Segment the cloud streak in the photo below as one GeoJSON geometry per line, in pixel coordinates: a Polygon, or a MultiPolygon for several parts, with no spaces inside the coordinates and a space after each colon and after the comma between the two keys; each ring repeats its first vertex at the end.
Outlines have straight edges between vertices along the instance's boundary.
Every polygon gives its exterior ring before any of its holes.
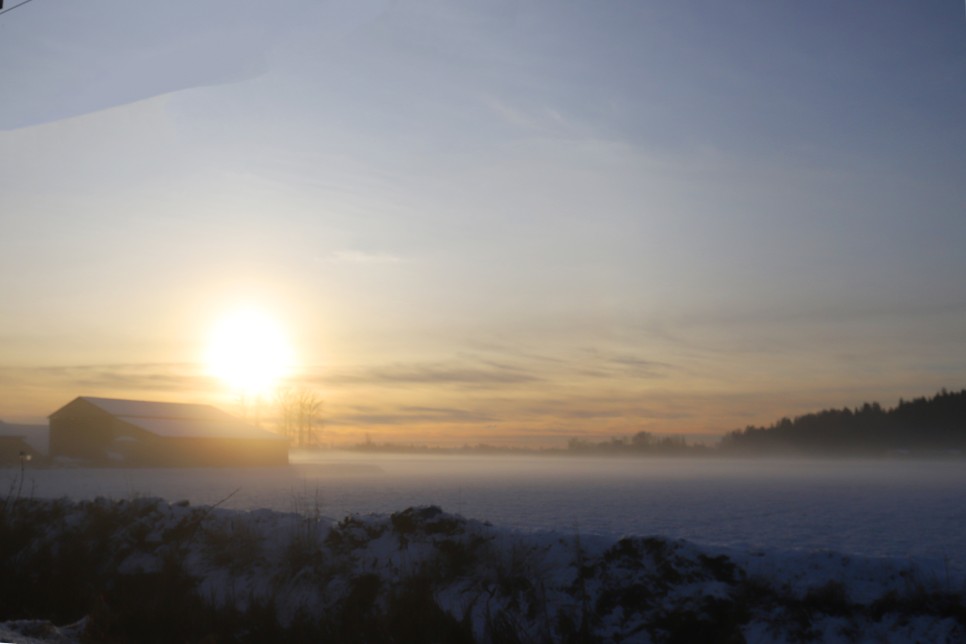
{"type": "Polygon", "coordinates": [[[388,409],[381,413],[356,413],[348,412],[335,415],[325,421],[330,425],[339,425],[363,427],[372,426],[413,426],[438,424],[453,425],[474,425],[492,423],[499,420],[497,416],[469,409],[441,407],[402,406],[394,409],[388,409]]]}
{"type": "Polygon", "coordinates": [[[401,363],[337,372],[320,377],[321,381],[328,384],[345,385],[397,386],[430,385],[465,387],[492,387],[539,382],[543,380],[539,375],[524,368],[491,364],[483,366],[477,366],[454,362],[438,362],[436,363],[401,363]]]}
{"type": "Polygon", "coordinates": [[[101,364],[22,367],[0,367],[0,384],[41,387],[70,392],[66,395],[81,395],[102,392],[131,391],[155,391],[165,393],[182,393],[199,389],[207,383],[207,379],[198,374],[198,365],[183,363],[133,363],[129,364],[101,364]]]}
{"type": "Polygon", "coordinates": [[[287,29],[277,23],[272,30],[245,16],[262,14],[255,3],[244,1],[240,4],[217,0],[195,8],[189,15],[156,5],[127,3],[114,0],[85,6],[57,3],[47,7],[41,2],[14,16],[23,29],[6,29],[5,41],[19,54],[45,66],[47,73],[43,79],[21,77],[14,69],[5,73],[9,90],[0,113],[0,129],[13,129],[46,123],[106,109],[186,89],[235,82],[255,77],[265,71],[269,52],[282,41],[287,29]],[[44,24],[48,38],[26,39],[37,24],[44,24]]]}
{"type": "Polygon", "coordinates": [[[357,250],[340,250],[334,252],[323,260],[330,263],[341,264],[395,264],[405,261],[400,257],[386,253],[376,253],[357,250]]]}

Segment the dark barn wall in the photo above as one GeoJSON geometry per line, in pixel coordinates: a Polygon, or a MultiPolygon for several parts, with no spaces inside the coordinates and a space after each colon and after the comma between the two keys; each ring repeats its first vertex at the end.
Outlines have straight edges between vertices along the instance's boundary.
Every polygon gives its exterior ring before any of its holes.
{"type": "Polygon", "coordinates": [[[95,460],[103,460],[114,438],[112,427],[114,420],[112,416],[81,399],[76,399],[50,416],[50,457],[62,456],[95,460]]]}
{"type": "Polygon", "coordinates": [[[259,467],[288,465],[288,446],[286,441],[278,440],[192,437],[190,438],[162,438],[157,441],[157,447],[154,454],[155,463],[173,466],[215,467],[259,467]]]}
{"type": "Polygon", "coordinates": [[[288,443],[283,440],[204,437],[169,437],[152,434],[130,423],[115,419],[114,426],[116,436],[132,436],[137,441],[125,447],[122,443],[114,443],[114,450],[125,454],[127,463],[134,465],[170,467],[197,467],[276,466],[288,464],[288,443]]]}
{"type": "Polygon", "coordinates": [[[110,426],[111,442],[106,449],[115,457],[108,459],[119,465],[134,466],[162,466],[166,464],[160,455],[164,439],[144,430],[126,421],[112,417],[110,426]],[[124,441],[125,438],[135,439],[132,441],[124,441]]]}

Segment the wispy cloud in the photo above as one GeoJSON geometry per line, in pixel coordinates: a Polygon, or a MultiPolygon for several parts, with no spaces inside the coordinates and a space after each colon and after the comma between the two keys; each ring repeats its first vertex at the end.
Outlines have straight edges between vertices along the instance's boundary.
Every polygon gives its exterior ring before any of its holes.
{"type": "Polygon", "coordinates": [[[152,390],[169,393],[196,390],[205,384],[205,378],[198,374],[198,365],[177,363],[134,363],[130,364],[100,364],[27,367],[0,367],[0,383],[7,385],[17,384],[23,386],[43,387],[62,390],[72,395],[80,395],[104,392],[152,390]]]}
{"type": "Polygon", "coordinates": [[[549,400],[515,409],[515,413],[527,418],[534,417],[541,418],[552,417],[562,420],[578,420],[623,419],[629,421],[659,421],[680,420],[694,417],[693,412],[670,401],[662,401],[662,406],[649,407],[641,406],[639,398],[631,394],[621,396],[603,396],[599,398],[587,397],[565,400],[549,400]]]}
{"type": "Polygon", "coordinates": [[[450,407],[401,406],[397,408],[388,409],[375,413],[355,413],[351,411],[338,414],[326,420],[327,425],[375,426],[414,426],[431,424],[464,425],[474,425],[492,423],[499,420],[496,416],[475,410],[450,407]]]}
{"type": "Polygon", "coordinates": [[[284,41],[294,21],[275,20],[275,29],[267,29],[261,21],[250,18],[257,13],[255,3],[245,0],[250,10],[240,10],[237,3],[217,2],[193,12],[191,20],[181,19],[170,11],[149,5],[137,6],[115,0],[84,9],[70,4],[52,8],[37,4],[23,21],[46,21],[46,37],[30,38],[31,31],[23,31],[21,47],[34,62],[56,77],[56,100],[51,100],[51,84],[41,81],[16,83],[17,91],[11,93],[9,103],[0,114],[0,130],[36,125],[111,108],[186,89],[238,82],[263,74],[268,68],[269,52],[284,41]]]}
{"type": "Polygon", "coordinates": [[[378,253],[355,250],[338,250],[323,259],[331,263],[354,264],[390,264],[403,262],[405,260],[398,256],[386,253],[378,253]]]}
{"type": "Polygon", "coordinates": [[[579,373],[587,377],[596,378],[616,378],[653,379],[666,378],[679,368],[666,361],[655,360],[628,352],[614,352],[601,350],[591,347],[582,350],[579,360],[579,373]]]}
{"type": "Polygon", "coordinates": [[[427,384],[482,387],[536,382],[542,379],[537,375],[525,369],[507,365],[487,364],[474,365],[454,361],[433,363],[403,363],[330,373],[323,377],[325,382],[331,384],[355,384],[389,386],[399,386],[427,384]]]}
{"type": "Polygon", "coordinates": [[[202,374],[199,365],[183,363],[106,363],[98,364],[30,366],[0,366],[0,417],[7,421],[19,419],[25,422],[43,422],[44,417],[76,397],[81,395],[178,401],[209,401],[213,383],[202,374]]]}
{"type": "Polygon", "coordinates": [[[581,138],[589,134],[586,129],[567,117],[560,108],[542,105],[534,106],[525,106],[491,94],[485,94],[481,99],[484,106],[502,122],[512,127],[523,131],[542,136],[553,136],[565,138],[581,138]]]}

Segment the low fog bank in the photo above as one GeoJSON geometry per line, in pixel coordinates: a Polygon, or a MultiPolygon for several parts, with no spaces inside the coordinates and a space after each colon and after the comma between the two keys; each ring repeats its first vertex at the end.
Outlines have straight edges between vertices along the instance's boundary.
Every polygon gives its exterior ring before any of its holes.
{"type": "MultiPolygon", "coordinates": [[[[728,547],[827,550],[864,555],[939,560],[958,570],[966,569],[966,470],[961,461],[749,459],[649,459],[602,457],[573,458],[561,457],[372,454],[352,452],[317,452],[297,455],[290,466],[278,468],[171,469],[25,469],[22,490],[24,497],[90,499],[100,496],[117,499],[152,496],[239,509],[269,508],[281,511],[313,512],[336,519],[349,514],[392,513],[411,506],[434,505],[464,516],[527,531],[554,530],[570,534],[623,535],[657,535],[728,547]]],[[[19,469],[0,470],[0,480],[15,485],[19,469]]]]}

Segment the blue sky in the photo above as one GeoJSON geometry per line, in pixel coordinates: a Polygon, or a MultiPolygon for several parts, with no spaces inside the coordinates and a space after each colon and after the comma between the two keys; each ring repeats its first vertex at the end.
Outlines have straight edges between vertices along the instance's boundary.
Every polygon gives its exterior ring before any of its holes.
{"type": "Polygon", "coordinates": [[[0,418],[38,419],[78,394],[228,402],[232,395],[204,376],[200,355],[211,320],[241,301],[271,311],[288,328],[300,359],[295,381],[323,392],[334,442],[364,432],[389,440],[552,442],[578,436],[656,431],[711,434],[828,406],[883,402],[965,386],[966,349],[966,17],[962,4],[947,2],[766,3],[654,2],[630,3],[318,3],[198,2],[188,6],[39,0],[0,16],[0,294],[0,418]]]}

